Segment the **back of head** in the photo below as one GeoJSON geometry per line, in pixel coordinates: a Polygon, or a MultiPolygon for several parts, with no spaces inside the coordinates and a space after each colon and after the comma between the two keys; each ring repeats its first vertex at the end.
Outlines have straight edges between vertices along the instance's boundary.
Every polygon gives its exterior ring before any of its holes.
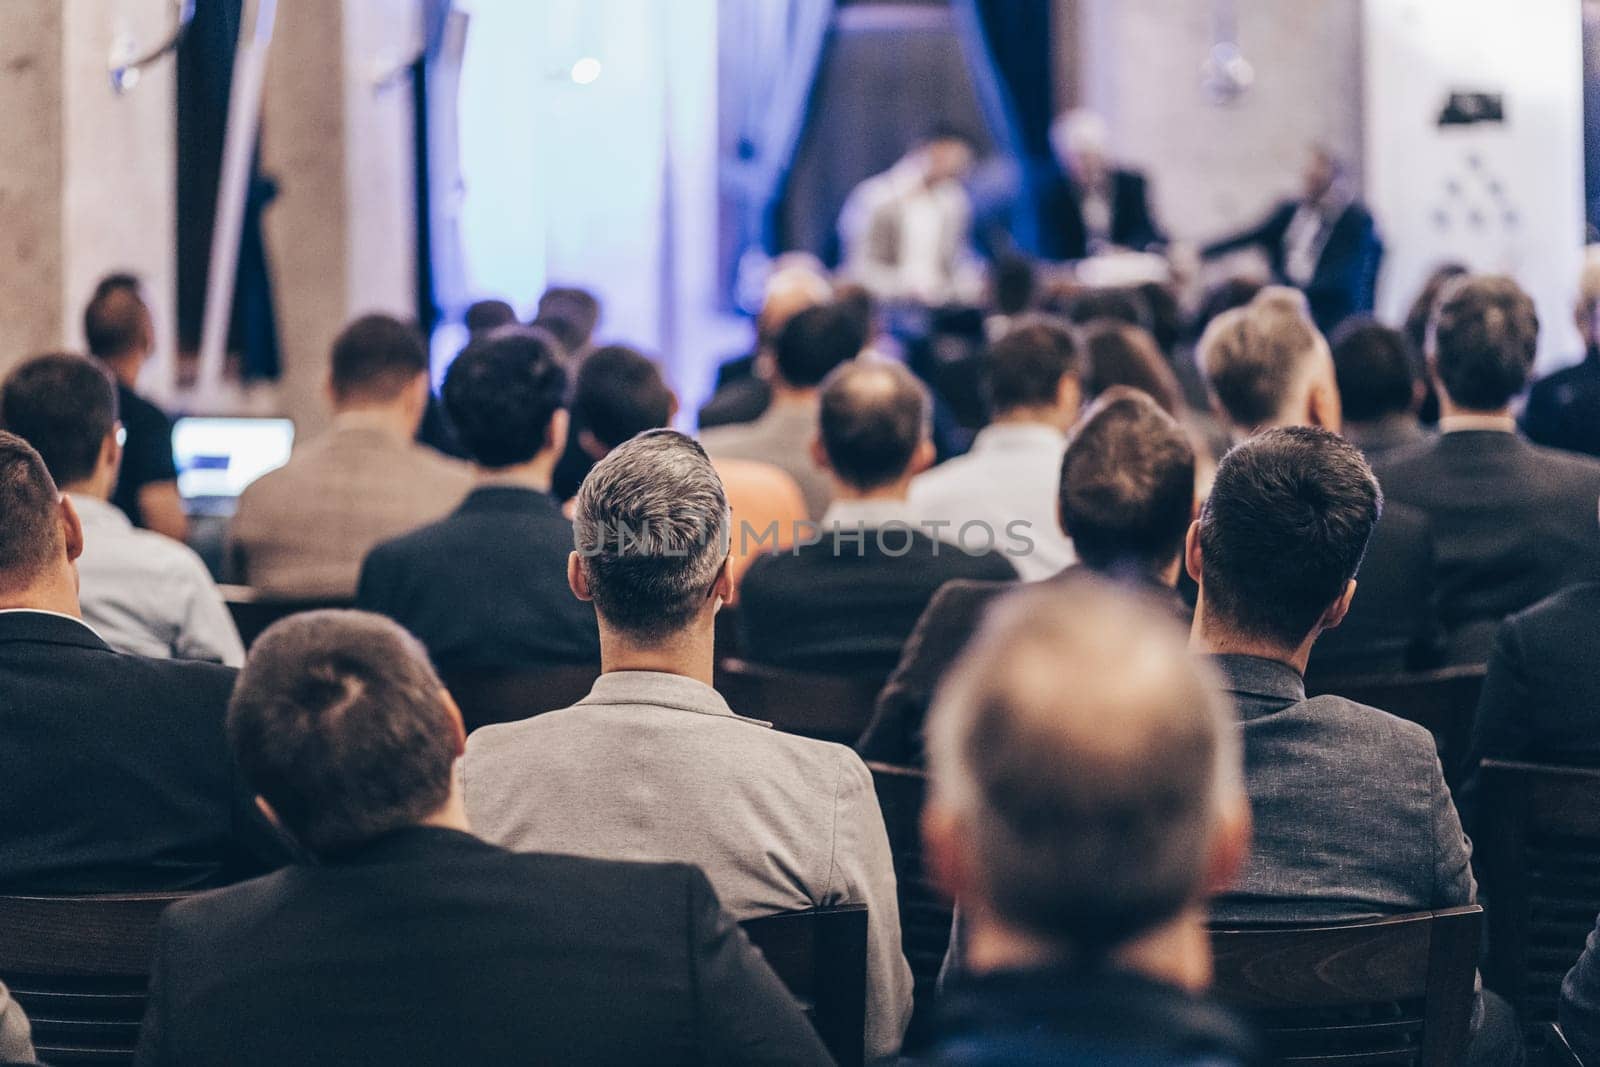
{"type": "Polygon", "coordinates": [[[515,310],[508,302],[500,299],[488,299],[475,302],[467,308],[464,317],[464,322],[470,337],[474,338],[498,328],[518,322],[515,310]]]}
{"type": "Polygon", "coordinates": [[[1338,331],[1331,348],[1345,419],[1356,422],[1374,421],[1387,415],[1410,411],[1414,404],[1418,377],[1414,352],[1402,332],[1371,319],[1348,320],[1338,331]]]}
{"type": "Polygon", "coordinates": [[[565,403],[566,374],[554,353],[539,337],[526,330],[501,330],[470,343],[450,366],[442,390],[443,403],[463,447],[476,463],[491,470],[524,464],[555,443],[551,435],[552,417],[565,403]]]}
{"type": "Polygon", "coordinates": [[[1425,352],[1428,346],[1427,334],[1442,294],[1453,282],[1470,273],[1464,265],[1457,263],[1445,263],[1436,267],[1427,278],[1408,310],[1403,328],[1407,337],[1419,352],[1425,352]]]}
{"type": "Polygon", "coordinates": [[[833,288],[822,270],[820,262],[810,257],[790,261],[780,258],[780,265],[765,282],[762,304],[757,320],[758,341],[762,346],[774,347],[788,321],[801,311],[832,300],[833,288]]]}
{"type": "Polygon", "coordinates": [[[672,419],[674,398],[655,363],[635,349],[621,345],[610,345],[596,350],[587,357],[577,375],[573,406],[575,419],[606,448],[613,448],[646,430],[666,427],[672,419]]]}
{"type": "Polygon", "coordinates": [[[1202,596],[1207,616],[1233,633],[1297,649],[1356,574],[1384,502],[1378,482],[1359,450],[1334,434],[1315,428],[1298,427],[1267,431],[1236,446],[1222,460],[1200,518],[1199,542],[1203,565],[1202,596]]]}
{"type": "Polygon", "coordinates": [[[443,700],[443,687],[418,642],[396,624],[379,616],[353,611],[318,611],[294,615],[271,626],[253,645],[230,702],[227,727],[231,749],[249,788],[269,803],[287,831],[314,853],[323,854],[351,848],[389,832],[418,824],[445,805],[460,744],[460,727],[443,700]]]}
{"type": "Polygon", "coordinates": [[[1457,407],[1472,411],[1497,411],[1507,406],[1524,387],[1534,362],[1539,325],[1533,301],[1511,278],[1500,276],[1476,276],[1461,280],[1446,291],[1439,304],[1431,329],[1433,366],[1444,392],[1457,407]]]}
{"type": "Polygon", "coordinates": [[[1193,514],[1195,494],[1195,455],[1184,429],[1146,394],[1118,386],[1101,397],[1082,417],[1068,443],[1060,472],[1059,507],[1063,529],[1073,540],[1077,555],[1089,568],[1106,573],[1124,565],[1144,569],[1168,565],[1177,557],[1193,514]]]}
{"type": "Polygon", "coordinates": [[[601,312],[599,300],[590,292],[582,288],[566,286],[551,286],[541,295],[536,312],[536,321],[553,330],[574,356],[588,346],[598,325],[601,312]]]}
{"type": "Polygon", "coordinates": [[[332,351],[330,380],[336,402],[340,404],[386,405],[396,402],[416,380],[428,370],[427,351],[420,333],[412,326],[388,315],[370,314],[351,322],[336,339],[332,351]]]}
{"type": "Polygon", "coordinates": [[[1082,342],[1086,357],[1084,392],[1087,397],[1096,397],[1117,386],[1127,386],[1147,394],[1167,413],[1176,414],[1182,407],[1182,391],[1176,376],[1151,335],[1143,329],[1115,321],[1101,321],[1088,327],[1083,333],[1082,342]]]}
{"type": "Polygon", "coordinates": [[[32,586],[64,552],[64,535],[60,524],[59,492],[40,455],[22,437],[0,429],[0,515],[5,517],[0,523],[0,596],[11,596],[32,586]]]}
{"type": "Polygon", "coordinates": [[[1188,654],[1182,629],[1163,611],[1122,590],[1086,580],[1056,588],[1036,588],[1012,595],[995,607],[938,692],[928,725],[930,807],[956,821],[976,896],[1005,925],[1079,961],[1104,955],[1173,918],[1207,893],[1213,842],[1228,809],[1241,805],[1238,743],[1230,706],[1205,663],[1188,654]]]}
{"type": "Polygon", "coordinates": [[[1207,290],[1195,315],[1191,335],[1196,339],[1202,336],[1211,323],[1228,311],[1248,305],[1263,289],[1263,283],[1246,277],[1233,277],[1224,280],[1207,290]]]}
{"type": "Polygon", "coordinates": [[[1071,329],[1062,321],[1047,315],[1028,315],[1018,319],[1004,335],[988,346],[983,355],[983,382],[992,415],[997,416],[1031,408],[1047,408],[1056,405],[1063,378],[1081,376],[1083,358],[1071,329]]]}
{"type": "Polygon", "coordinates": [[[1154,281],[1148,281],[1137,286],[1136,290],[1143,299],[1150,312],[1149,331],[1165,358],[1170,360],[1183,339],[1186,323],[1183,309],[1178,293],[1172,284],[1154,281]]]}
{"type": "Polygon", "coordinates": [[[85,357],[67,354],[37,356],[22,364],[7,377],[0,400],[0,425],[28,441],[39,453],[57,486],[73,486],[95,475],[103,448],[117,421],[117,396],[111,379],[102,365],[85,357]]]}
{"type": "Polygon", "coordinates": [[[795,388],[814,388],[835,368],[856,357],[868,340],[858,313],[833,303],[802,309],[790,318],[779,334],[776,349],[777,370],[784,382],[795,388]]]}
{"type": "Polygon", "coordinates": [[[994,304],[994,310],[1000,314],[1011,316],[1022,314],[1032,306],[1037,288],[1037,270],[1033,261],[1026,256],[1015,254],[1002,254],[995,262],[991,281],[994,304]]]}
{"type": "Polygon", "coordinates": [[[1143,294],[1136,288],[1093,288],[1077,291],[1064,299],[1064,316],[1075,325],[1083,325],[1103,320],[1117,321],[1144,328],[1151,320],[1151,311],[1143,294]]]}
{"type": "Polygon", "coordinates": [[[836,369],[823,384],[820,401],[820,437],[831,468],[838,478],[858,490],[871,490],[895,483],[908,473],[916,452],[929,433],[931,402],[926,388],[909,370],[897,363],[882,361],[853,361],[836,369]]]}
{"type": "Polygon", "coordinates": [[[730,544],[730,512],[721,482],[703,448],[691,438],[670,429],[646,431],[616,447],[593,467],[577,493],[573,520],[575,544],[599,618],[637,642],[649,644],[667,640],[692,622],[708,599],[730,544]]]}
{"type": "Polygon", "coordinates": [[[1323,343],[1314,326],[1296,309],[1281,299],[1258,297],[1248,305],[1224,313],[1211,322],[1201,339],[1197,353],[1199,365],[1215,398],[1230,421],[1243,430],[1270,423],[1283,414],[1298,380],[1323,343]]]}
{"type": "Polygon", "coordinates": [[[118,273],[107,276],[99,282],[85,310],[83,323],[86,346],[91,354],[103,360],[133,354],[143,354],[151,342],[151,321],[149,309],[144,300],[140,281],[135,275],[118,273]]]}

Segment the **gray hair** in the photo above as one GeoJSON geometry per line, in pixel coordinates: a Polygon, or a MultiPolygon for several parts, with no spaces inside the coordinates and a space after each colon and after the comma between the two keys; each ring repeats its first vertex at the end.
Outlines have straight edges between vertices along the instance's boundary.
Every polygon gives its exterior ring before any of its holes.
{"type": "Polygon", "coordinates": [[[576,495],[573,539],[598,613],[609,624],[640,640],[657,641],[683,628],[698,611],[728,554],[731,517],[723,486],[706,453],[696,441],[676,431],[662,429],[643,432],[609,452],[590,472],[576,495]]]}
{"type": "Polygon", "coordinates": [[[1202,895],[1212,840],[1225,810],[1242,798],[1239,743],[1230,705],[1209,667],[1188,652],[1184,635],[1169,613],[1129,591],[1087,578],[1062,587],[1021,591],[998,603],[935,697],[927,729],[932,802],[960,822],[973,867],[974,891],[1001,920],[1053,946],[1090,956],[1108,952],[1174,916],[1202,895]]]}

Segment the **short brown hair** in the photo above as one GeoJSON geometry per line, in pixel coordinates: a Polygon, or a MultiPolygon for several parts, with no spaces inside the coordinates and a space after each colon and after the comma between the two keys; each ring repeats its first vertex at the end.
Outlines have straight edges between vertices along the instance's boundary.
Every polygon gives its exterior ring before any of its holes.
{"type": "Polygon", "coordinates": [[[427,351],[420,333],[416,328],[388,315],[370,314],[355,320],[343,330],[333,345],[331,363],[331,385],[338,400],[393,401],[429,366],[427,351]]]}
{"type": "Polygon", "coordinates": [[[1266,289],[1248,305],[1225,312],[1210,323],[1199,342],[1198,359],[1211,391],[1229,419],[1237,426],[1248,430],[1272,421],[1282,412],[1305,358],[1316,348],[1321,338],[1313,324],[1298,310],[1266,289]]]}
{"type": "Polygon", "coordinates": [[[9,593],[25,588],[34,582],[51,562],[65,552],[64,539],[59,518],[60,494],[41,456],[25,440],[10,432],[0,431],[0,534],[0,592],[9,593]]]}
{"type": "Polygon", "coordinates": [[[983,380],[991,412],[997,415],[1021,408],[1053,405],[1059,393],[1061,379],[1080,374],[1082,358],[1070,326],[1057,318],[1043,314],[1028,314],[1018,318],[1004,335],[989,345],[982,358],[983,380]]]}
{"type": "Polygon", "coordinates": [[[855,360],[837,367],[822,383],[819,408],[820,439],[835,474],[844,482],[862,491],[892,484],[906,474],[921,441],[928,437],[931,403],[927,388],[908,370],[899,363],[855,360]]]}
{"type": "Polygon", "coordinates": [[[1511,278],[1500,276],[1479,276],[1462,279],[1444,292],[1432,324],[1434,369],[1445,392],[1455,405],[1471,410],[1488,411],[1502,409],[1524,388],[1535,357],[1540,323],[1532,300],[1511,278]]]}
{"type": "Polygon", "coordinates": [[[1082,343],[1087,359],[1085,395],[1091,398],[1098,396],[1115,386],[1127,386],[1147,394],[1169,415],[1177,415],[1182,407],[1182,390],[1175,373],[1167,362],[1153,336],[1142,328],[1111,320],[1101,320],[1084,328],[1082,343]]]}

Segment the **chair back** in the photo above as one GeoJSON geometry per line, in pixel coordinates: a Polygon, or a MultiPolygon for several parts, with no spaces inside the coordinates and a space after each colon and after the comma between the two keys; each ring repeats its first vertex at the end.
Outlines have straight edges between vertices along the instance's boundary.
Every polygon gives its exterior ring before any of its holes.
{"type": "Polygon", "coordinates": [[[1600,769],[1551,766],[1486,759],[1483,764],[1477,865],[1486,891],[1493,901],[1489,917],[1489,955],[1486,977],[1493,988],[1510,1000],[1534,1040],[1542,1039],[1537,1027],[1555,1021],[1561,981],[1580,955],[1600,913],[1600,769]]]}
{"type": "Polygon", "coordinates": [[[291,615],[313,610],[332,609],[347,609],[353,607],[352,600],[336,598],[290,599],[264,597],[251,588],[237,585],[223,585],[219,587],[244,646],[248,649],[265,630],[274,623],[291,615]]]}
{"type": "Polygon", "coordinates": [[[1454,788],[1467,755],[1471,729],[1486,672],[1483,664],[1466,664],[1427,671],[1382,675],[1308,678],[1308,695],[1334,694],[1422,725],[1433,733],[1447,781],[1454,788]]]}
{"type": "Polygon", "coordinates": [[[1337,924],[1217,928],[1212,932],[1218,998],[1256,1019],[1272,1062],[1303,1066],[1344,1064],[1455,1067],[1467,1043],[1475,990],[1475,961],[1483,908],[1472,906],[1337,924]]]}
{"type": "Polygon", "coordinates": [[[896,877],[903,949],[914,978],[914,1013],[907,1037],[907,1047],[912,1047],[928,1033],[938,977],[950,944],[953,908],[927,876],[924,870],[920,824],[926,789],[926,777],[922,770],[877,763],[868,763],[890,843],[896,877]]]}
{"type": "Polygon", "coordinates": [[[144,1012],[159,916],[166,907],[184,894],[159,893],[100,896],[0,896],[0,977],[31,1021],[36,1051],[42,1061],[58,1065],[131,1064],[144,1012]]]}
{"type": "Polygon", "coordinates": [[[865,1051],[867,912],[862,904],[779,914],[746,920],[740,924],[751,941],[764,955],[769,965],[801,1004],[821,1040],[840,1067],[856,1067],[863,1063],[865,1051]]]}
{"type": "Polygon", "coordinates": [[[537,668],[502,670],[444,670],[442,680],[460,709],[467,732],[489,724],[517,721],[570,706],[588,695],[600,673],[599,664],[557,664],[537,668]]]}
{"type": "Polygon", "coordinates": [[[808,737],[854,745],[868,726],[881,683],[877,680],[794,671],[728,658],[717,666],[716,687],[737,714],[770,722],[779,730],[808,737]]]}
{"type": "MultiPolygon", "coordinates": [[[[1544,1052],[1543,1063],[1545,1067],[1584,1067],[1583,1062],[1572,1048],[1565,1035],[1557,1023],[1548,1023],[1540,1027],[1544,1052]]],[[[1535,1058],[1534,1063],[1542,1062],[1535,1058]]]]}

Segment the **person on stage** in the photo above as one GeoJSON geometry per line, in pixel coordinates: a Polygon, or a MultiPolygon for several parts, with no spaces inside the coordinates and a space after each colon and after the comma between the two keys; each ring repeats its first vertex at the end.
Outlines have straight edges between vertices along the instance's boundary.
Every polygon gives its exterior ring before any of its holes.
{"type": "Polygon", "coordinates": [[[1109,156],[1109,132],[1103,117],[1085,110],[1077,110],[1060,115],[1051,127],[1050,138],[1058,166],[1044,179],[1041,199],[1040,240],[1042,257],[1055,260],[1080,260],[1112,248],[1145,252],[1165,245],[1167,239],[1151,213],[1146,177],[1138,171],[1114,165],[1109,156]]]}

